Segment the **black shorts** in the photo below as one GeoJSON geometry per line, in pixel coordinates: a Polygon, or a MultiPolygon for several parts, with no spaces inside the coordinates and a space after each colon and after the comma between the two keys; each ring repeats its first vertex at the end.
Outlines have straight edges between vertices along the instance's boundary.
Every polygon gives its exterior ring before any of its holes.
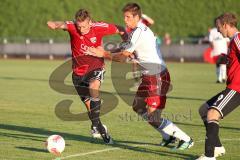
{"type": "Polygon", "coordinates": [[[89,100],[90,98],[89,88],[89,84],[91,80],[98,80],[102,83],[103,82],[105,70],[102,68],[101,68],[90,72],[85,75],[81,76],[79,76],[74,73],[72,75],[72,81],[77,92],[83,102],[85,102],[89,100]]]}
{"type": "Polygon", "coordinates": [[[207,103],[209,107],[208,109],[212,109],[211,108],[218,110],[222,117],[222,118],[229,114],[231,112],[235,109],[240,105],[240,93],[234,90],[227,88],[226,89],[216,95],[207,101],[207,103]]]}

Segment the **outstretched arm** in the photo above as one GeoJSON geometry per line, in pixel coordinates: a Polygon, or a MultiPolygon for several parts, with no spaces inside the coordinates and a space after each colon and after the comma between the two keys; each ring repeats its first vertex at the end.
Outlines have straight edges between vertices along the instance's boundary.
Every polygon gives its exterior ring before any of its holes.
{"type": "MultiPolygon", "coordinates": [[[[122,41],[125,42],[128,40],[128,33],[127,33],[125,28],[124,27],[119,25],[115,25],[117,28],[117,32],[121,37],[122,41]]],[[[114,48],[110,50],[108,50],[112,53],[114,53],[121,52],[123,48],[121,47],[117,48],[114,48]]]]}
{"type": "Polygon", "coordinates": [[[49,28],[54,30],[57,29],[67,29],[67,27],[64,21],[48,21],[47,24],[49,28]]]}
{"type": "Polygon", "coordinates": [[[90,47],[86,53],[86,54],[91,55],[97,57],[101,57],[114,61],[121,62],[125,62],[125,59],[131,55],[133,53],[131,53],[127,51],[123,51],[115,53],[112,53],[108,51],[106,51],[101,47],[96,48],[92,47],[90,47]]]}
{"type": "Polygon", "coordinates": [[[142,18],[146,20],[146,22],[147,20],[149,24],[153,25],[154,24],[154,20],[148,16],[144,14],[142,14],[142,18]]]}
{"type": "Polygon", "coordinates": [[[128,33],[127,33],[125,28],[123,26],[117,25],[116,26],[118,30],[118,34],[119,33],[123,41],[127,41],[128,37],[128,33]]]}

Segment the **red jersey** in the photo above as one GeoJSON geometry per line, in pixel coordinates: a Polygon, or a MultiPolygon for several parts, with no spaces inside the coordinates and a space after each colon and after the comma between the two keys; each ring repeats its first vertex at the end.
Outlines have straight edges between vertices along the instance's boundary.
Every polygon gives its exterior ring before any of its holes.
{"type": "Polygon", "coordinates": [[[92,71],[96,69],[103,68],[104,64],[104,59],[88,55],[85,55],[85,50],[86,52],[89,47],[98,47],[102,45],[102,40],[103,36],[104,36],[117,33],[117,28],[115,25],[102,22],[93,23],[91,27],[89,32],[86,34],[81,34],[78,30],[74,22],[72,21],[67,21],[66,23],[67,27],[67,31],[69,32],[70,37],[73,63],[72,67],[74,73],[81,76],[92,71]]]}
{"type": "Polygon", "coordinates": [[[142,23],[149,27],[152,25],[145,19],[143,17],[141,20],[142,23]]]}
{"type": "Polygon", "coordinates": [[[236,33],[232,39],[231,39],[228,50],[228,56],[227,73],[227,78],[228,76],[227,83],[227,87],[234,90],[238,92],[240,92],[240,33],[236,33]]]}

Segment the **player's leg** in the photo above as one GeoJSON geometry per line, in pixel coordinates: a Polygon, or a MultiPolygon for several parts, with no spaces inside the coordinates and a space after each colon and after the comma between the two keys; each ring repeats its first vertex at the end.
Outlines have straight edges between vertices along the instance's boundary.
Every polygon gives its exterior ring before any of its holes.
{"type": "MultiPolygon", "coordinates": [[[[199,114],[201,117],[203,121],[206,131],[207,131],[207,126],[208,122],[207,119],[208,108],[210,108],[209,105],[210,102],[206,103],[204,103],[199,109],[199,114]]],[[[216,137],[216,141],[214,149],[214,157],[218,157],[224,155],[225,153],[225,149],[221,142],[219,137],[216,137]]]]}
{"type": "Polygon", "coordinates": [[[214,56],[213,58],[216,64],[216,73],[217,79],[216,83],[223,83],[221,82],[220,71],[220,58],[219,57],[221,56],[214,56]]]}
{"type": "Polygon", "coordinates": [[[237,92],[233,90],[227,88],[218,96],[216,100],[213,104],[209,109],[207,115],[207,124],[206,126],[207,130],[205,144],[205,155],[197,159],[200,160],[201,160],[205,158],[215,159],[216,155],[214,152],[216,143],[217,143],[217,139],[219,138],[219,120],[227,115],[240,105],[240,93],[237,92]]]}
{"type": "MultiPolygon", "coordinates": [[[[157,77],[147,76],[143,76],[135,98],[134,101],[133,106],[133,110],[140,115],[147,121],[149,120],[149,117],[147,107],[147,103],[152,103],[155,105],[154,103],[159,103],[159,97],[158,95],[156,99],[152,98],[148,98],[148,101],[146,101],[146,97],[149,97],[149,94],[151,94],[149,90],[152,86],[151,82],[152,83],[154,83],[155,87],[157,83],[156,78],[157,77]],[[155,99],[156,101],[156,102],[154,101],[155,99]],[[152,102],[151,101],[152,99],[152,102]]],[[[163,140],[161,144],[164,145],[164,146],[169,144],[170,143],[175,142],[175,138],[171,136],[159,129],[158,128],[159,125],[155,125],[155,124],[150,122],[149,124],[153,127],[159,132],[161,133],[163,140]]],[[[168,90],[169,86],[169,82],[166,86],[163,85],[159,87],[165,87],[165,90],[168,90]]],[[[170,77],[168,71],[166,75],[167,78],[168,76],[168,81],[170,81],[170,77]]],[[[158,112],[157,116],[160,117],[161,112],[158,112]]],[[[156,91],[153,91],[153,93],[154,95],[156,91]]],[[[165,102],[163,104],[164,107],[165,103],[165,102]]],[[[156,76],[159,77],[161,76],[156,76]]],[[[160,84],[159,82],[158,84],[160,84]]],[[[151,118],[151,115],[150,116],[151,118]]]]}
{"type": "Polygon", "coordinates": [[[178,146],[173,148],[183,150],[189,148],[193,146],[193,140],[184,132],[174,124],[174,123],[167,119],[161,117],[161,114],[160,114],[165,105],[166,101],[166,96],[159,96],[157,97],[150,97],[146,99],[148,106],[149,123],[156,128],[169,136],[169,139],[167,140],[163,140],[162,144],[165,146],[172,142],[172,141],[174,138],[178,138],[180,141],[178,146]]]}
{"type": "Polygon", "coordinates": [[[159,132],[161,133],[163,140],[161,144],[162,146],[166,146],[170,143],[174,143],[175,142],[175,138],[171,136],[170,136],[164,132],[162,130],[158,129],[160,122],[157,124],[151,121],[154,119],[157,119],[152,117],[156,116],[154,117],[160,117],[161,115],[161,110],[158,110],[158,112],[155,112],[154,115],[149,115],[148,113],[147,104],[145,100],[145,97],[140,97],[136,96],[134,99],[133,108],[133,110],[145,120],[154,128],[159,132]]]}
{"type": "Polygon", "coordinates": [[[226,69],[226,64],[220,64],[220,73],[222,81],[224,84],[226,81],[226,74],[227,76],[226,69]]]}
{"type": "Polygon", "coordinates": [[[81,100],[85,105],[86,108],[88,112],[89,119],[90,119],[92,123],[91,128],[91,133],[94,138],[98,138],[99,137],[100,139],[101,135],[98,133],[97,129],[93,128],[93,123],[94,123],[91,117],[90,110],[91,110],[90,107],[90,97],[89,86],[89,82],[87,81],[87,77],[85,76],[79,76],[74,73],[72,75],[72,81],[77,92],[81,100]]]}
{"type": "MultiPolygon", "coordinates": [[[[150,90],[150,96],[146,100],[147,103],[149,108],[149,114],[151,114],[151,112],[155,112],[157,109],[161,110],[165,108],[166,100],[166,94],[168,93],[171,86],[170,84],[171,80],[170,79],[170,75],[168,71],[166,70],[159,75],[156,75],[155,79],[150,79],[151,85],[150,83],[151,87],[149,88],[154,88],[154,86],[157,86],[156,90],[150,90]]],[[[189,147],[193,146],[193,142],[191,138],[184,132],[169,120],[164,118],[160,117],[161,122],[158,127],[158,129],[167,134],[171,137],[178,138],[180,141],[178,146],[174,148],[178,149],[182,149],[191,148],[189,147]]]]}
{"type": "MultiPolygon", "coordinates": [[[[207,123],[208,125],[207,117],[208,109],[211,108],[209,107],[213,105],[219,96],[220,95],[223,93],[220,93],[214,96],[205,103],[199,108],[199,114],[202,119],[206,130],[207,130],[207,123]]],[[[221,143],[220,139],[218,138],[220,137],[216,137],[216,141],[215,146],[216,153],[217,155],[217,150],[221,150],[219,151],[223,150],[221,151],[225,150],[221,143]]]]}
{"type": "Polygon", "coordinates": [[[163,109],[165,105],[166,97],[163,100],[162,98],[161,104],[162,107],[158,107],[160,104],[160,100],[161,98],[158,96],[154,96],[156,97],[150,97],[142,99],[147,107],[144,114],[149,124],[154,128],[160,133],[161,133],[162,137],[162,142],[159,144],[162,146],[166,146],[171,143],[175,143],[176,138],[168,134],[158,127],[167,119],[162,118],[161,115],[163,109]]]}
{"type": "Polygon", "coordinates": [[[103,125],[100,119],[100,115],[101,101],[99,93],[100,93],[99,90],[104,77],[104,74],[105,70],[101,69],[100,69],[93,71],[89,76],[89,82],[90,100],[90,109],[89,116],[91,119],[93,125],[92,128],[94,129],[96,128],[98,132],[99,132],[105,143],[111,144],[112,142],[113,144],[112,139],[109,134],[106,126],[103,125]]]}
{"type": "Polygon", "coordinates": [[[224,83],[226,80],[226,70],[227,56],[225,54],[221,54],[218,59],[219,68],[219,72],[220,76],[219,74],[222,83],[224,83]]]}
{"type": "Polygon", "coordinates": [[[216,83],[221,83],[220,70],[220,65],[218,64],[216,64],[216,73],[217,79],[216,83]]]}
{"type": "Polygon", "coordinates": [[[175,143],[176,138],[172,136],[171,136],[160,129],[159,128],[159,127],[163,120],[162,116],[161,118],[162,109],[156,108],[156,106],[160,103],[160,99],[159,96],[155,96],[157,97],[146,98],[142,98],[141,101],[141,103],[144,104],[144,109],[145,107],[144,113],[145,114],[143,114],[145,118],[152,127],[156,129],[160,134],[161,132],[162,138],[163,138],[161,143],[159,144],[162,146],[166,146],[171,143],[175,143]],[[153,104],[154,107],[148,107],[153,104]]]}
{"type": "Polygon", "coordinates": [[[92,123],[91,128],[91,133],[94,138],[100,138],[101,136],[101,134],[99,132],[100,129],[102,132],[107,130],[106,126],[102,125],[102,124],[99,117],[100,111],[100,107],[101,101],[98,99],[99,95],[99,89],[104,75],[104,71],[102,70],[96,70],[100,72],[94,72],[94,71],[84,76],[79,76],[73,73],[72,77],[73,83],[78,94],[85,105],[88,111],[88,116],[92,123]]]}

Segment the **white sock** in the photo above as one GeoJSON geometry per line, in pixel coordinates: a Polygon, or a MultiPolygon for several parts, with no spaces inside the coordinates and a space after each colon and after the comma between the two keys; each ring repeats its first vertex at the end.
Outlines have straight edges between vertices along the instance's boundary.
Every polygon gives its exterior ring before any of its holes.
{"type": "Polygon", "coordinates": [[[220,72],[220,67],[218,67],[216,68],[217,80],[221,82],[222,80],[220,76],[221,75],[220,72]]]}
{"type": "MultiPolygon", "coordinates": [[[[161,132],[162,137],[164,140],[168,140],[170,137],[170,135],[169,135],[160,129],[158,127],[157,130],[160,134],[161,132]]],[[[147,121],[148,120],[147,115],[147,113],[143,113],[145,114],[142,114],[142,118],[147,121]]]]}
{"type": "Polygon", "coordinates": [[[221,64],[220,67],[220,72],[221,78],[222,80],[226,80],[226,65],[225,64],[221,64]]]}
{"type": "Polygon", "coordinates": [[[157,129],[161,134],[163,139],[166,140],[170,139],[170,135],[169,135],[163,131],[159,129],[157,129]]]}
{"type": "Polygon", "coordinates": [[[160,129],[167,134],[175,137],[181,140],[184,140],[185,142],[189,142],[191,139],[188,135],[179,128],[174,124],[170,121],[166,119],[163,119],[163,123],[159,126],[159,130],[160,129]]]}

